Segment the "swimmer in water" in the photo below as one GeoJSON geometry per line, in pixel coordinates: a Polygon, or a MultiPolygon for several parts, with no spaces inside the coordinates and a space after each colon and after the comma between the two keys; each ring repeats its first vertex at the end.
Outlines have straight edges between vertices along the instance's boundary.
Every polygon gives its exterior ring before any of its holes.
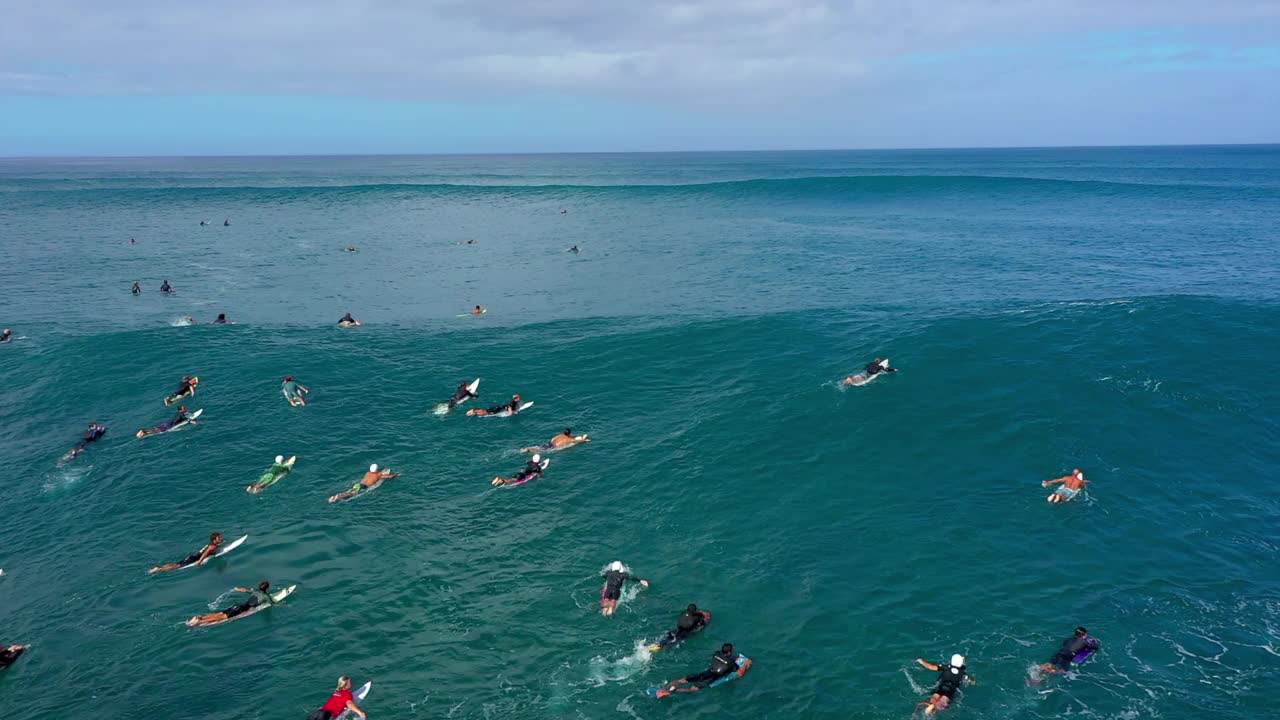
{"type": "Polygon", "coordinates": [[[386,479],[390,479],[399,476],[390,469],[379,470],[377,465],[373,464],[360,480],[348,490],[334,495],[327,500],[331,503],[350,498],[379,484],[386,479]]]}
{"type": "Polygon", "coordinates": [[[932,663],[920,658],[916,659],[920,665],[928,669],[939,673],[939,679],[929,700],[921,703],[924,708],[925,715],[931,715],[938,711],[946,709],[963,684],[976,684],[975,680],[968,673],[964,656],[955,653],[951,658],[950,663],[932,663]]]}
{"type": "Polygon", "coordinates": [[[541,476],[543,472],[542,460],[540,455],[535,454],[526,464],[523,468],[512,477],[508,478],[499,476],[494,478],[491,484],[495,486],[508,485],[519,485],[541,476]]]}
{"type": "Polygon", "coordinates": [[[106,434],[107,427],[93,421],[85,432],[80,442],[68,452],[68,459],[74,459],[88,447],[88,445],[98,440],[106,434]]]}
{"type": "Polygon", "coordinates": [[[577,436],[573,436],[571,428],[566,427],[562,432],[554,436],[545,445],[522,448],[521,452],[525,453],[564,448],[579,443],[590,442],[589,434],[584,434],[577,436]]]}
{"type": "Polygon", "coordinates": [[[177,569],[193,565],[198,566],[202,565],[214,555],[223,542],[223,536],[218,532],[213,532],[210,536],[209,542],[198,551],[177,562],[162,564],[149,569],[149,574],[177,569]]]}
{"type": "Polygon", "coordinates": [[[575,254],[579,253],[579,249],[577,245],[576,244],[565,250],[567,252],[573,253],[575,254]]]}
{"type": "Polygon", "coordinates": [[[624,564],[620,561],[613,561],[603,574],[605,580],[601,592],[601,614],[607,617],[614,613],[618,602],[621,596],[625,581],[630,580],[639,582],[645,588],[649,587],[649,581],[630,574],[624,564]]]}
{"type": "Polygon", "coordinates": [[[0,343],[8,343],[13,339],[13,335],[11,329],[5,328],[0,334],[0,343]]]}
{"type": "Polygon", "coordinates": [[[1088,482],[1080,469],[1074,468],[1071,474],[1042,482],[1043,488],[1051,485],[1060,483],[1063,485],[1046,498],[1049,503],[1067,502],[1075,498],[1088,482]]]}
{"type": "Polygon", "coordinates": [[[233,591],[251,594],[247,600],[217,612],[194,616],[187,622],[187,626],[199,626],[217,623],[233,618],[261,605],[265,604],[274,605],[275,601],[270,594],[270,582],[263,579],[255,589],[244,587],[235,587],[233,591]]]}
{"type": "Polygon", "coordinates": [[[224,219],[224,227],[226,226],[230,226],[230,224],[229,219],[224,219]]]}
{"type": "Polygon", "coordinates": [[[363,325],[361,322],[353,318],[350,312],[347,312],[338,322],[339,327],[350,327],[363,325]]]}
{"type": "Polygon", "coordinates": [[[691,602],[678,618],[676,627],[668,632],[656,643],[649,646],[650,652],[655,652],[678,644],[691,635],[705,628],[712,616],[710,612],[699,608],[691,602]]]}
{"type": "Polygon", "coordinates": [[[133,281],[131,289],[131,293],[134,295],[138,295],[142,292],[139,281],[133,281]]]}
{"type": "Polygon", "coordinates": [[[478,416],[493,415],[507,413],[513,415],[518,413],[521,402],[521,396],[518,394],[514,394],[511,401],[505,404],[488,408],[477,408],[466,411],[468,416],[478,416]]]}
{"type": "Polygon", "coordinates": [[[1057,653],[1047,662],[1040,665],[1039,670],[1045,673],[1061,673],[1069,671],[1076,656],[1087,650],[1095,652],[1100,648],[1100,642],[1095,638],[1089,637],[1087,629],[1081,626],[1076,628],[1073,635],[1063,641],[1057,653]]]}

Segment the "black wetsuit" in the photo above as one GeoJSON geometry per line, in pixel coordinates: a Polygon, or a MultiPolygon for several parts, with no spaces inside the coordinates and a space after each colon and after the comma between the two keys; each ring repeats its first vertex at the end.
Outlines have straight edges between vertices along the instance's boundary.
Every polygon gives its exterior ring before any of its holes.
{"type": "Polygon", "coordinates": [[[1074,636],[1064,640],[1059,650],[1048,662],[1062,670],[1070,669],[1074,656],[1083,651],[1090,648],[1096,648],[1098,644],[1096,640],[1087,636],[1074,636]]]}
{"type": "Polygon", "coordinates": [[[513,479],[517,482],[525,482],[541,474],[543,470],[540,463],[534,463],[531,459],[523,469],[516,474],[513,479]]]}
{"type": "Polygon", "coordinates": [[[12,340],[12,333],[8,333],[0,336],[0,342],[8,342],[12,340]]]}
{"type": "Polygon", "coordinates": [[[174,418],[164,423],[157,427],[157,430],[164,431],[171,430],[182,422],[186,422],[190,420],[190,417],[184,412],[179,412],[174,418]]]}
{"type": "Polygon", "coordinates": [[[251,609],[260,605],[264,602],[273,603],[269,595],[258,590],[254,590],[249,598],[243,602],[221,611],[226,614],[228,619],[235,617],[251,609]]]}
{"type": "Polygon", "coordinates": [[[471,392],[468,383],[462,383],[447,404],[451,407],[455,406],[459,403],[469,398],[477,397],[477,395],[471,392]]]}
{"type": "Polygon", "coordinates": [[[498,406],[492,407],[487,409],[487,414],[496,414],[509,411],[513,414],[515,414],[520,403],[518,400],[513,400],[508,403],[498,406]]]}
{"type": "Polygon", "coordinates": [[[227,320],[226,320],[225,316],[220,315],[219,317],[214,320],[212,324],[227,324],[227,320]]]}
{"type": "Polygon", "coordinates": [[[161,285],[160,291],[165,293],[172,292],[172,287],[167,283],[161,285]]]}
{"type": "Polygon", "coordinates": [[[658,644],[663,647],[671,646],[682,641],[690,635],[703,629],[707,624],[706,616],[700,611],[691,612],[687,610],[678,617],[676,628],[668,631],[658,644]]]}
{"type": "Polygon", "coordinates": [[[940,663],[939,668],[939,680],[933,692],[949,699],[953,699],[955,694],[964,683],[967,676],[967,666],[956,668],[946,663],[940,663]]]}
{"type": "Polygon", "coordinates": [[[106,431],[106,427],[97,427],[87,430],[84,434],[81,441],[75,447],[75,451],[82,451],[91,443],[99,439],[105,435],[106,431]]]}
{"type": "Polygon", "coordinates": [[[718,651],[713,656],[710,667],[706,670],[684,679],[689,683],[701,687],[705,687],[718,680],[736,671],[738,667],[736,654],[732,653],[727,654],[722,651],[718,651]]]}
{"type": "Polygon", "coordinates": [[[873,361],[873,362],[867,364],[864,369],[864,373],[869,377],[873,376],[882,372],[896,372],[897,368],[885,368],[878,362],[873,361]]]}
{"type": "Polygon", "coordinates": [[[622,588],[626,580],[638,581],[640,578],[622,571],[609,570],[605,572],[605,582],[602,591],[602,598],[609,600],[618,600],[621,596],[622,588]]]}
{"type": "Polygon", "coordinates": [[[13,664],[25,651],[25,648],[17,650],[11,650],[6,646],[0,649],[0,668],[6,668],[13,664]]]}
{"type": "Polygon", "coordinates": [[[184,379],[179,385],[171,397],[177,398],[186,395],[192,388],[190,381],[184,379]]]}
{"type": "Polygon", "coordinates": [[[141,294],[141,289],[138,283],[133,283],[131,290],[132,294],[141,294]]]}

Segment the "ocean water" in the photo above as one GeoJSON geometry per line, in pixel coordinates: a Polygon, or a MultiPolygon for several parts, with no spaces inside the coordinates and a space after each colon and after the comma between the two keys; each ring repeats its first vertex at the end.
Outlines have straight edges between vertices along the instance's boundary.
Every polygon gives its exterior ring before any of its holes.
{"type": "Polygon", "coordinates": [[[7,259],[0,318],[20,339],[0,347],[0,455],[7,459],[0,502],[0,642],[34,645],[0,680],[5,701],[31,718],[303,718],[324,701],[340,673],[375,682],[365,706],[373,718],[908,718],[934,678],[913,662],[964,652],[977,679],[947,718],[1253,718],[1269,716],[1280,688],[1280,503],[1272,486],[1279,457],[1280,147],[444,157],[0,160],[0,245],[7,259]],[[723,640],[756,660],[744,679],[696,695],[654,700],[643,689],[702,668],[723,640]],[[188,616],[231,603],[230,588],[263,580],[300,586],[283,605],[220,627],[186,629],[188,616]],[[488,480],[520,467],[519,447],[545,441],[567,425],[595,441],[556,453],[543,479],[495,491],[488,480]],[[1025,678],[1080,623],[1103,641],[1103,652],[1072,675],[1029,687],[1025,678]],[[482,404],[520,393],[536,406],[512,419],[430,414],[461,380],[481,377],[482,404]],[[201,424],[139,441],[132,434],[171,415],[160,401],[184,373],[200,375],[201,424]],[[600,567],[617,558],[651,581],[607,619],[597,613],[600,567]],[[691,601],[715,613],[708,630],[659,655],[642,650],[691,601]],[[146,568],[194,552],[214,529],[247,544],[203,568],[149,577],[146,568]],[[1038,482],[1080,466],[1094,483],[1079,501],[1052,507],[1038,482]],[[374,461],[404,474],[353,502],[326,504],[374,461]],[[902,372],[844,391],[837,382],[876,355],[888,355],[902,372]],[[294,473],[258,496],[243,492],[277,454],[299,456],[294,473]],[[58,459],[94,419],[111,430],[79,459],[60,467],[58,459]],[[312,387],[309,406],[291,409],[278,392],[285,373],[312,387]],[[347,310],[367,324],[343,331],[334,322],[347,310]],[[220,311],[236,325],[207,324],[220,311]],[[487,315],[457,317],[479,303],[487,315]]]}

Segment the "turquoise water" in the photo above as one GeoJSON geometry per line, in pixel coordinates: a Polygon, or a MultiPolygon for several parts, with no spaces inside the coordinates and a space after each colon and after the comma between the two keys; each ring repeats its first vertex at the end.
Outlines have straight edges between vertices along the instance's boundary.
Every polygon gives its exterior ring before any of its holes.
{"type": "Polygon", "coordinates": [[[0,242],[9,260],[0,318],[21,339],[0,348],[0,451],[7,460],[0,528],[0,641],[35,646],[0,678],[0,692],[29,717],[303,718],[325,699],[339,673],[375,681],[366,706],[373,718],[907,718],[934,678],[913,663],[964,652],[977,679],[948,718],[1254,718],[1271,713],[1280,645],[1279,503],[1270,485],[1280,454],[1274,374],[1280,346],[1280,147],[473,157],[0,161],[0,242]],[[726,639],[756,660],[742,680],[695,696],[655,701],[643,689],[700,668],[726,639]],[[263,578],[300,587],[283,605],[223,626],[192,630],[181,623],[263,578]],[[519,447],[544,441],[568,424],[595,442],[557,453],[544,479],[494,491],[488,481],[520,467],[519,447]],[[430,414],[461,380],[480,376],[482,402],[520,393],[536,406],[510,420],[430,414]],[[1080,623],[1105,646],[1078,674],[1029,688],[1024,679],[1080,623]],[[131,434],[170,416],[161,399],[185,372],[200,375],[201,425],[140,441],[131,434]],[[653,581],[606,620],[596,612],[599,568],[617,558],[653,581]],[[661,634],[689,601],[714,611],[710,628],[678,648],[649,657],[638,645],[661,634]],[[151,577],[146,568],[196,550],[213,529],[249,542],[207,567],[151,577]],[[1038,482],[1080,466],[1094,482],[1081,501],[1050,507],[1038,482]],[[344,505],[324,502],[375,461],[404,475],[344,505]],[[843,392],[836,382],[876,355],[888,355],[902,372],[843,392]],[[243,491],[279,454],[299,456],[296,471],[258,496],[243,491]],[[64,468],[56,461],[92,419],[110,426],[107,437],[64,468]],[[278,387],[289,372],[313,389],[307,408],[289,408],[278,387]],[[367,325],[340,331],[333,323],[348,310],[367,325]],[[236,326],[205,325],[223,311],[236,326]],[[477,303],[489,314],[456,318],[477,303]]]}

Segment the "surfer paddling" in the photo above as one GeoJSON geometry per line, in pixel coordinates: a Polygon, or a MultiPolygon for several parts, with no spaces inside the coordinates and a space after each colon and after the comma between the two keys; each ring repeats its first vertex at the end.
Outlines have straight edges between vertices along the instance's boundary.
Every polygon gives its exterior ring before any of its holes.
{"type": "Polygon", "coordinates": [[[1073,635],[1062,642],[1060,648],[1048,662],[1042,664],[1037,668],[1044,673],[1061,673],[1069,671],[1073,662],[1080,662],[1100,648],[1100,644],[1098,640],[1089,636],[1086,628],[1082,626],[1076,628],[1073,635]]]}
{"type": "Polygon", "coordinates": [[[251,595],[246,600],[216,612],[194,616],[186,622],[188,626],[193,627],[219,623],[233,618],[264,604],[274,605],[275,601],[270,594],[270,582],[264,579],[258,585],[256,589],[238,586],[232,589],[236,592],[245,593],[251,595]]]}
{"type": "Polygon", "coordinates": [[[1080,469],[1076,468],[1070,474],[1041,482],[1043,487],[1061,483],[1062,487],[1058,488],[1046,498],[1048,502],[1053,503],[1067,502],[1075,498],[1081,491],[1085,485],[1089,483],[1080,469]]]}
{"type": "Polygon", "coordinates": [[[281,388],[284,395],[289,403],[293,406],[305,406],[306,403],[304,395],[309,393],[309,388],[298,383],[291,375],[286,375],[283,380],[281,388]]]}
{"type": "Polygon", "coordinates": [[[6,668],[13,664],[28,648],[28,645],[15,644],[6,646],[0,644],[0,669],[6,668]]]}
{"type": "Polygon", "coordinates": [[[559,449],[580,443],[591,442],[588,434],[573,436],[571,428],[566,427],[562,432],[552,437],[546,444],[538,446],[533,446],[522,448],[521,452],[525,453],[559,449]]]}
{"type": "Polygon", "coordinates": [[[929,700],[919,704],[924,707],[924,715],[931,715],[940,710],[945,710],[953,699],[955,695],[964,684],[976,684],[975,680],[968,674],[965,656],[958,654],[953,654],[949,663],[932,663],[921,658],[916,659],[918,663],[925,668],[939,673],[939,679],[929,700]]]}
{"type": "Polygon", "coordinates": [[[471,390],[471,383],[463,381],[458,387],[453,395],[447,403],[448,408],[451,409],[457,405],[469,399],[479,397],[476,393],[471,390]]]}
{"type": "Polygon", "coordinates": [[[841,383],[846,386],[864,384],[878,374],[897,372],[897,368],[890,367],[889,360],[877,357],[875,360],[867,364],[862,372],[848,376],[841,383]]]}
{"type": "Polygon", "coordinates": [[[352,681],[350,677],[344,675],[338,679],[337,688],[322,707],[313,712],[306,720],[331,720],[342,716],[348,711],[357,715],[363,719],[368,717],[354,700],[354,695],[351,689],[352,681]]]}
{"type": "Polygon", "coordinates": [[[177,413],[174,418],[154,427],[137,431],[136,437],[141,438],[154,434],[165,432],[173,429],[182,424],[198,424],[192,415],[187,415],[187,407],[184,405],[180,405],[177,413]]]}
{"type": "Polygon", "coordinates": [[[88,445],[98,440],[105,435],[107,430],[106,426],[94,422],[89,425],[80,442],[67,452],[67,459],[74,459],[88,447],[88,445]]]}
{"type": "Polygon", "coordinates": [[[360,493],[365,492],[380,484],[384,480],[399,476],[388,468],[380,471],[377,465],[373,464],[360,480],[348,490],[331,496],[327,501],[331,503],[351,498],[360,493]]]}
{"type": "Polygon", "coordinates": [[[361,322],[353,318],[350,312],[347,312],[338,322],[339,327],[353,327],[362,325],[361,322]]]}
{"type": "Polygon", "coordinates": [[[223,536],[218,532],[213,532],[209,538],[209,542],[198,551],[177,562],[162,564],[149,569],[149,574],[177,569],[193,565],[197,566],[202,565],[217,552],[218,548],[223,544],[223,536]]]}
{"type": "Polygon", "coordinates": [[[515,415],[519,412],[521,404],[521,396],[518,394],[513,394],[511,401],[502,405],[487,408],[474,408],[467,411],[467,416],[479,416],[505,414],[515,415]]]}
{"type": "Polygon", "coordinates": [[[621,561],[613,561],[603,573],[605,580],[601,592],[601,614],[607,617],[615,612],[617,604],[621,596],[625,582],[629,580],[638,582],[646,589],[650,584],[648,580],[632,575],[621,561]]]}
{"type": "Polygon", "coordinates": [[[523,468],[512,477],[508,478],[499,476],[494,478],[491,484],[495,486],[508,485],[519,485],[541,476],[546,466],[540,455],[535,454],[526,464],[523,468]]]}
{"type": "Polygon", "coordinates": [[[182,379],[172,395],[165,397],[164,404],[169,405],[176,401],[193,395],[196,390],[199,383],[199,377],[184,375],[182,379]]]}
{"type": "Polygon", "coordinates": [[[737,654],[732,643],[724,643],[719,651],[714,654],[708,669],[692,675],[677,679],[667,684],[663,694],[697,692],[738,671],[739,667],[737,654]]]}

